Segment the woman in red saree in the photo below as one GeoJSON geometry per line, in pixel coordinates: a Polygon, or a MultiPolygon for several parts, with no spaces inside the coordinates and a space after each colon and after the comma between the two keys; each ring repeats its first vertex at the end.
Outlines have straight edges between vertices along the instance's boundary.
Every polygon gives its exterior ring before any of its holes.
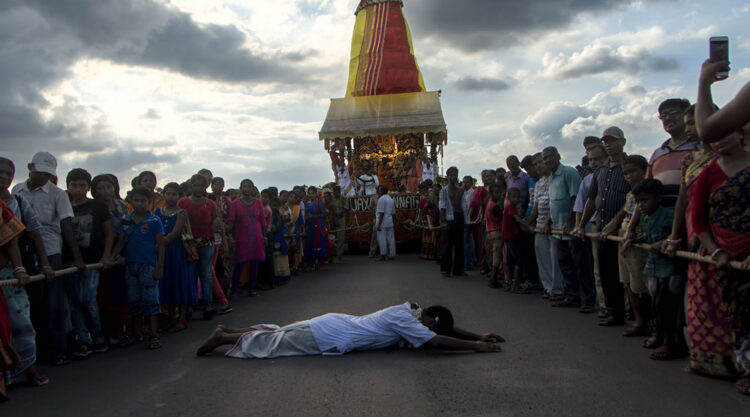
{"type": "MultiPolygon", "coordinates": [[[[22,265],[21,257],[18,245],[18,238],[25,229],[23,224],[14,214],[11,208],[7,206],[4,202],[0,201],[0,269],[10,262],[14,267],[14,278],[18,279],[21,285],[25,285],[28,281],[29,277],[22,265]]],[[[21,359],[11,347],[11,338],[12,324],[6,300],[2,291],[0,291],[0,403],[7,400],[5,389],[5,377],[4,373],[13,369],[19,365],[21,359]]]]}
{"type": "Polygon", "coordinates": [[[696,178],[692,200],[693,205],[691,222],[693,230],[698,236],[702,245],[716,262],[716,274],[724,303],[727,309],[734,350],[734,361],[740,376],[736,384],[737,391],[750,396],[750,284],[750,227],[750,152],[742,146],[742,132],[736,132],[712,144],[718,156],[696,178]],[[729,260],[741,261],[742,269],[729,268],[729,260]]]}
{"type": "MultiPolygon", "coordinates": [[[[721,292],[714,265],[697,261],[691,261],[687,272],[686,309],[687,333],[689,338],[690,360],[687,370],[698,374],[719,377],[735,377],[736,371],[733,362],[733,346],[726,304],[722,302],[721,292]]],[[[671,235],[667,242],[666,249],[670,256],[674,256],[674,251],[682,247],[683,230],[686,230],[686,250],[697,251],[704,255],[710,255],[700,244],[692,225],[694,215],[692,202],[696,181],[701,172],[716,158],[716,154],[708,143],[704,143],[702,148],[686,155],[682,162],[681,186],[671,235]]],[[[688,121],[688,114],[686,114],[686,126],[688,121]]]]}

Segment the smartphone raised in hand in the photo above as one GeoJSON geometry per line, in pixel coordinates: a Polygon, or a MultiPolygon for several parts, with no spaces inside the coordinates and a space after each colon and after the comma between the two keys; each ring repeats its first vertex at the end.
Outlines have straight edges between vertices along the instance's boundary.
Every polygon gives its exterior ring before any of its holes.
{"type": "MultiPolygon", "coordinates": [[[[729,61],[729,57],[728,36],[717,36],[715,37],[711,37],[709,41],[709,47],[710,59],[712,62],[729,61]]],[[[728,77],[729,69],[730,68],[726,67],[716,74],[716,79],[724,79],[728,77]]]]}

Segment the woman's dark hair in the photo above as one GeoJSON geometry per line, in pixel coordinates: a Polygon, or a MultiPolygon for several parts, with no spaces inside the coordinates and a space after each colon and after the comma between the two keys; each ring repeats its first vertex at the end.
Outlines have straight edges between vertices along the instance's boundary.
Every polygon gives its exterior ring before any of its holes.
{"type": "Polygon", "coordinates": [[[206,187],[207,188],[209,184],[207,179],[204,175],[198,174],[196,174],[192,176],[190,180],[191,185],[196,182],[199,181],[201,181],[206,187]]]}
{"type": "Polygon", "coordinates": [[[141,186],[136,186],[130,191],[129,195],[131,198],[136,195],[140,195],[145,197],[149,201],[151,201],[152,197],[152,192],[145,187],[141,186]]]}
{"type": "Polygon", "coordinates": [[[242,186],[243,185],[248,182],[253,186],[254,186],[254,184],[252,180],[248,179],[243,179],[240,183],[240,189],[242,186]]]}
{"type": "Polygon", "coordinates": [[[114,176],[110,174],[101,174],[94,177],[91,181],[91,188],[90,193],[94,199],[100,199],[101,197],[97,191],[98,184],[102,182],[106,182],[111,184],[114,189],[114,199],[120,199],[119,194],[119,186],[116,182],[116,179],[113,178],[114,176]]]}
{"type": "Polygon", "coordinates": [[[183,191],[179,184],[175,182],[170,182],[164,186],[162,190],[162,194],[165,194],[168,189],[172,189],[177,192],[177,194],[181,197],[185,196],[184,195],[183,191]]]}
{"type": "Polygon", "coordinates": [[[216,182],[221,181],[223,183],[225,183],[224,179],[221,177],[214,177],[211,182],[212,187],[216,182]]]}
{"type": "Polygon", "coordinates": [[[91,174],[83,168],[74,168],[67,174],[66,179],[66,185],[68,185],[72,182],[81,180],[86,182],[90,187],[92,180],[91,174]]]}
{"type": "Polygon", "coordinates": [[[4,157],[0,157],[0,164],[5,164],[11,167],[12,170],[14,174],[16,170],[15,165],[12,160],[9,159],[4,157]]]}
{"type": "Polygon", "coordinates": [[[635,187],[632,191],[633,195],[641,194],[654,195],[658,196],[663,194],[663,186],[662,182],[656,179],[646,179],[635,187]]]}
{"type": "Polygon", "coordinates": [[[141,182],[143,177],[146,176],[151,176],[154,180],[155,184],[157,182],[157,178],[154,172],[150,171],[144,171],[140,173],[137,178],[138,180],[138,184],[139,186],[141,182]]]}
{"type": "Polygon", "coordinates": [[[452,314],[448,308],[440,305],[434,305],[423,310],[422,314],[432,318],[436,320],[436,324],[433,330],[437,333],[443,335],[450,334],[452,331],[454,326],[454,322],[452,314]]]}

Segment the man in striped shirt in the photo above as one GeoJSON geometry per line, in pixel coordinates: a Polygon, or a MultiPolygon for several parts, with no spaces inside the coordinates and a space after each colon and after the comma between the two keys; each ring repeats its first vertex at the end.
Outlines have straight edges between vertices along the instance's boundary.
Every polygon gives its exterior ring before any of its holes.
{"type": "Polygon", "coordinates": [[[664,197],[661,204],[670,207],[674,207],[679,194],[682,158],[690,152],[698,149],[700,143],[689,140],[686,131],[683,116],[685,112],[691,105],[687,99],[670,98],[661,103],[658,108],[659,118],[665,131],[669,134],[670,138],[654,151],[649,162],[647,177],[660,180],[664,187],[664,197]]]}
{"type": "MultiPolygon", "coordinates": [[[[597,168],[594,173],[588,197],[583,214],[578,225],[579,237],[582,237],[586,225],[596,211],[597,217],[597,224],[603,227],[617,214],[624,204],[626,195],[630,188],[623,175],[621,167],[623,161],[626,156],[623,150],[626,140],[623,132],[619,127],[613,126],[606,129],[602,135],[602,143],[609,159],[597,168]]],[[[607,240],[599,241],[597,249],[601,282],[608,314],[599,324],[603,326],[611,326],[624,325],[624,294],[622,285],[619,280],[618,261],[618,243],[607,240]]]]}

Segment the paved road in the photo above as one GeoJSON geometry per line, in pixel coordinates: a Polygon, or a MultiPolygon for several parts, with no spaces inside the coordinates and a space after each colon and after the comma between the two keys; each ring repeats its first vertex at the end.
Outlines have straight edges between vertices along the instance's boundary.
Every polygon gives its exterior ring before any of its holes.
{"type": "Polygon", "coordinates": [[[595,317],[582,315],[573,309],[552,309],[539,295],[515,295],[486,287],[484,278],[476,274],[461,278],[441,278],[436,265],[406,254],[396,261],[380,264],[362,256],[349,257],[345,263],[294,278],[291,284],[250,299],[235,300],[233,313],[210,322],[193,321],[187,331],[162,337],[164,348],[154,352],[141,347],[118,349],[60,368],[42,368],[53,379],[50,385],[36,389],[20,387],[10,390],[11,402],[0,406],[0,416],[76,416],[89,415],[122,416],[487,416],[712,416],[749,415],[750,399],[735,393],[733,383],[683,374],[684,362],[659,363],[649,360],[639,341],[619,337],[620,329],[598,328],[595,317]],[[503,353],[481,354],[407,350],[359,352],[337,357],[300,357],[269,360],[238,360],[217,356],[196,359],[194,350],[217,323],[239,326],[261,322],[282,324],[332,311],[363,314],[408,300],[420,302],[424,306],[438,302],[452,308],[458,326],[481,331],[495,331],[507,338],[503,353]]]}

